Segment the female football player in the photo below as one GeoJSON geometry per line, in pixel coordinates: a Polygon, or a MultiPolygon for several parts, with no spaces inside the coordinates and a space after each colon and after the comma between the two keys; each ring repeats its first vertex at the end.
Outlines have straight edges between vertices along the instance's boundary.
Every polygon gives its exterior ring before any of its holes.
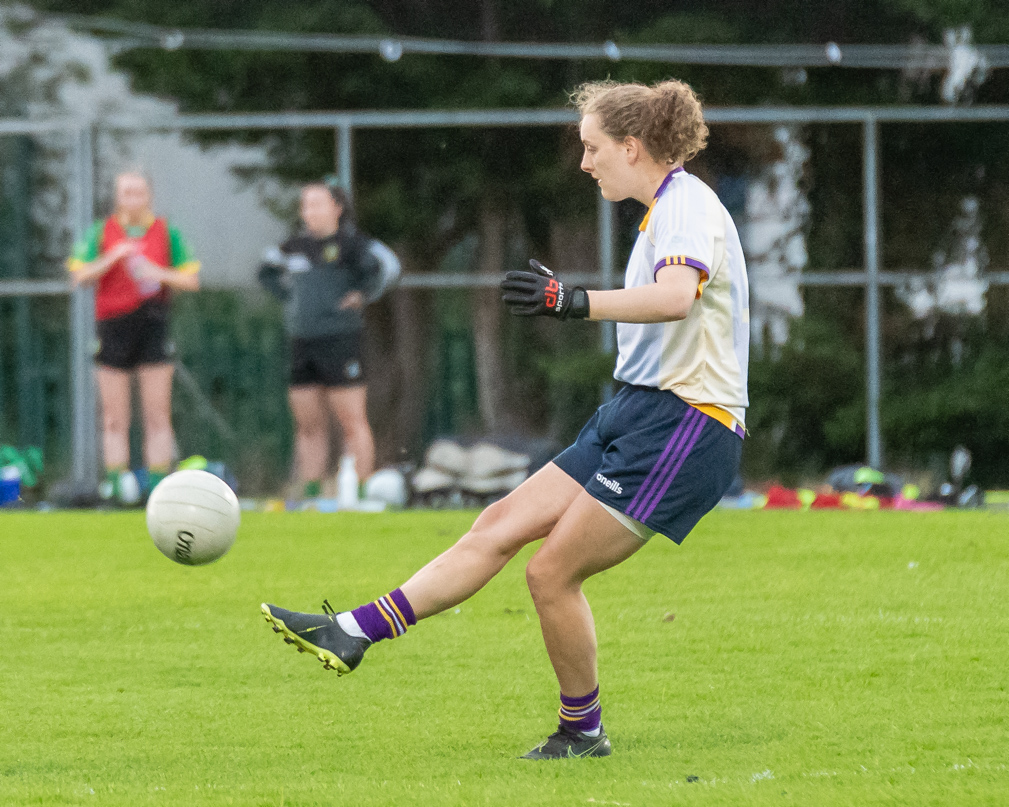
{"type": "Polygon", "coordinates": [[[318,498],[329,459],[329,413],[334,415],[342,430],[348,453],[354,457],[356,474],[364,480],[373,472],[375,448],[366,410],[366,379],[361,352],[361,338],[364,325],[363,309],[382,271],[369,239],[354,229],[348,195],[338,185],[316,182],[301,189],[300,216],[305,229],[267,253],[258,276],[265,287],[285,303],[285,324],[290,341],[290,372],[289,401],[295,424],[296,469],[304,498],[318,498]]]}
{"type": "Polygon", "coordinates": [[[568,285],[534,260],[529,271],[507,273],[503,299],[515,315],[617,321],[618,349],[615,378],[624,384],[612,401],[600,407],[571,446],[505,498],[484,510],[468,533],[393,592],[352,611],[303,614],[264,604],[263,613],[284,638],[343,674],[355,669],[371,643],[402,635],[411,624],[462,602],[482,587],[526,544],[543,539],[527,568],[528,585],[538,613],[546,648],[560,686],[560,728],[524,757],[534,759],[608,755],[612,748],[602,726],[594,622],[581,586],[586,579],[632,557],[656,532],[678,543],[719,500],[737,474],[747,405],[748,293],[743,256],[735,226],[714,192],[682,166],[705,146],[707,133],[700,104],[690,86],[674,80],[650,86],[606,82],[583,85],[572,97],[581,114],[582,170],[591,175],[606,200],[635,199],[649,207],[627,266],[623,290],[590,291],[568,285]]]}
{"type": "Polygon", "coordinates": [[[174,458],[175,444],[171,420],[171,398],[174,350],[169,337],[170,292],[198,290],[200,267],[180,233],[164,219],[153,215],[150,183],[139,170],[120,173],[114,181],[114,214],[92,226],[67,263],[74,285],[94,285],[99,345],[96,374],[102,409],[103,447],[106,478],[102,491],[104,498],[118,498],[120,481],[129,464],[129,428],[131,417],[131,378],[138,377],[144,432],[144,458],[148,471],[148,492],[167,474],[174,458]]]}

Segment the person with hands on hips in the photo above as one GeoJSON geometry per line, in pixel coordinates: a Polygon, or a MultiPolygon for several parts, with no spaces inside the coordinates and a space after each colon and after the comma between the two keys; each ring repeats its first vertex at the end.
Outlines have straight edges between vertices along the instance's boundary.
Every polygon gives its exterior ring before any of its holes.
{"type": "Polygon", "coordinates": [[[318,498],[329,461],[329,414],[334,416],[342,431],[347,452],[354,460],[356,475],[364,481],[374,469],[374,441],[367,417],[366,378],[361,346],[364,306],[381,293],[383,266],[370,241],[354,225],[349,196],[335,183],[322,181],[303,186],[300,198],[300,217],[305,229],[283,243],[266,251],[258,276],[264,287],[283,302],[290,354],[289,401],[295,423],[295,466],[305,499],[318,498]]]}
{"type": "Polygon", "coordinates": [[[171,420],[171,396],[175,354],[169,335],[170,301],[173,291],[196,291],[199,287],[199,265],[179,231],[163,219],[153,215],[150,183],[140,171],[127,171],[115,177],[113,215],[93,225],[67,262],[74,286],[94,286],[98,341],[96,374],[102,410],[103,448],[106,477],[101,489],[104,498],[121,498],[120,483],[129,466],[129,428],[131,417],[131,380],[138,377],[144,436],[144,459],[148,472],[147,493],[170,471],[176,449],[171,420]]]}
{"type": "MultiPolygon", "coordinates": [[[[537,611],[546,648],[560,687],[559,729],[525,755],[526,759],[608,756],[612,747],[602,725],[594,620],[581,586],[585,580],[630,558],[658,533],[680,544],[701,517],[715,506],[732,482],[739,465],[747,403],[748,296],[746,272],[736,227],[712,190],[682,167],[705,146],[707,133],[699,100],[688,85],[674,80],[650,86],[604,82],[582,85],[572,97],[581,115],[582,169],[595,179],[604,198],[614,201],[633,198],[649,206],[626,269],[624,289],[590,291],[569,285],[535,260],[526,271],[510,272],[502,282],[503,299],[514,315],[617,321],[618,347],[615,378],[625,383],[613,399],[599,408],[570,447],[503,499],[483,511],[467,534],[388,595],[349,611],[307,615],[264,603],[262,611],[274,629],[342,674],[354,670],[373,642],[398,637],[418,621],[458,605],[484,586],[527,544],[543,540],[526,568],[526,579],[537,611]]],[[[660,693],[641,693],[654,701],[660,693]]]]}

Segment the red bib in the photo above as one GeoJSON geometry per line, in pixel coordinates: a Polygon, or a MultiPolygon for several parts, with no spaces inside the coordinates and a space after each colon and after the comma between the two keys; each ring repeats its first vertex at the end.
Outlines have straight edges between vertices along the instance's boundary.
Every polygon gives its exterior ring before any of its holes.
{"type": "MultiPolygon", "coordinates": [[[[129,265],[131,258],[117,260],[100,279],[96,290],[96,319],[105,320],[131,313],[139,308],[144,302],[154,299],[167,302],[169,298],[169,291],[158,283],[139,280],[132,274],[129,265]]],[[[140,246],[140,252],[155,265],[167,268],[171,266],[171,248],[167,224],[165,219],[156,218],[144,235],[138,239],[130,239],[116,217],[112,216],[106,220],[100,244],[100,254],[105,254],[121,241],[135,240],[140,246]]]]}

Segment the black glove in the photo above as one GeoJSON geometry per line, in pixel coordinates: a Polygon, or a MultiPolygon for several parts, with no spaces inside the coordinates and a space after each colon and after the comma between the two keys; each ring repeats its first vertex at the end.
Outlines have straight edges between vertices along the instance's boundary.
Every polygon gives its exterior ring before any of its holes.
{"type": "Polygon", "coordinates": [[[545,315],[563,319],[571,318],[580,319],[589,317],[589,303],[587,291],[581,287],[568,287],[555,276],[553,272],[533,258],[529,263],[532,271],[509,271],[501,285],[503,293],[502,299],[509,307],[513,315],[524,316],[545,315]]]}

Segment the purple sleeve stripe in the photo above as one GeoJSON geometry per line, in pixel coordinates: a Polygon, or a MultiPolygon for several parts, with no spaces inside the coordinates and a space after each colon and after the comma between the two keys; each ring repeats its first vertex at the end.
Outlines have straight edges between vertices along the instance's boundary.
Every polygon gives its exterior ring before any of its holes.
{"type": "Polygon", "coordinates": [[[663,268],[669,266],[689,266],[703,273],[707,279],[710,275],[710,271],[706,265],[701,262],[689,257],[681,255],[675,256],[668,256],[657,262],[653,270],[653,280],[657,275],[658,271],[663,268]]]}

